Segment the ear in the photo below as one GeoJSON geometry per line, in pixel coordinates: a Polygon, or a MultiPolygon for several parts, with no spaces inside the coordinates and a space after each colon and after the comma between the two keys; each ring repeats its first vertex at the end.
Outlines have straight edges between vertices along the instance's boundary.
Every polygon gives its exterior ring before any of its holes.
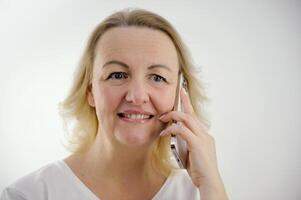
{"type": "Polygon", "coordinates": [[[91,107],[95,107],[95,103],[92,89],[92,84],[90,83],[87,89],[86,95],[87,97],[88,102],[91,107]]]}

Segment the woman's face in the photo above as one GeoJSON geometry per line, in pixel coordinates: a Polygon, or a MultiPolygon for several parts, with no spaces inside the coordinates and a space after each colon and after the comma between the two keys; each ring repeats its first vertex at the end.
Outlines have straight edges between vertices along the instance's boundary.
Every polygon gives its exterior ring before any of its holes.
{"type": "Polygon", "coordinates": [[[172,110],[175,98],[179,68],[177,54],[174,44],[163,32],[147,28],[135,27],[116,27],[105,32],[98,42],[95,51],[95,59],[93,65],[93,76],[91,92],[88,92],[88,100],[90,105],[95,107],[100,129],[100,133],[111,141],[129,145],[149,145],[158,137],[160,132],[166,125],[157,119],[163,114],[172,110]],[[138,115],[130,115],[136,111],[144,114],[151,119],[135,119],[138,115]]]}

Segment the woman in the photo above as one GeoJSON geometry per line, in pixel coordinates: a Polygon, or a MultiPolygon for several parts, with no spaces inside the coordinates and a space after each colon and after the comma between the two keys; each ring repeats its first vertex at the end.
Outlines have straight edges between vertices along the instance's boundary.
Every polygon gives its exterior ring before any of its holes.
{"type": "Polygon", "coordinates": [[[201,86],[198,82],[194,69],[190,62],[182,41],[176,31],[165,19],[151,12],[136,9],[117,12],[107,18],[95,29],[90,38],[80,63],[70,94],[61,105],[62,116],[70,123],[74,124],[70,143],[74,153],[62,161],[50,164],[24,177],[5,189],[1,199],[129,199],[194,199],[228,199],[217,166],[214,139],[208,134],[204,124],[205,120],[201,112],[201,106],[205,99],[201,86]],[[171,132],[186,141],[188,146],[188,165],[187,170],[177,168],[173,163],[170,155],[170,138],[171,132]],[[182,89],[180,93],[184,112],[173,111],[180,71],[186,79],[188,86],[188,94],[182,89]],[[166,126],[172,120],[180,122],[183,124],[166,126]]]}

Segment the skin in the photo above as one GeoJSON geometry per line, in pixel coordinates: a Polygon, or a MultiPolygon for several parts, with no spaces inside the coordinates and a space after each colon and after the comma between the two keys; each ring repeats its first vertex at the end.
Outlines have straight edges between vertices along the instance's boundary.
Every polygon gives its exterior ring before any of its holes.
{"type": "Polygon", "coordinates": [[[168,127],[161,132],[160,135],[162,137],[172,134],[170,133],[177,135],[183,139],[187,142],[188,154],[188,161],[187,170],[195,186],[199,188],[201,195],[202,199],[207,200],[224,200],[228,199],[223,183],[222,179],[219,172],[217,164],[216,151],[214,138],[208,134],[208,131],[204,125],[200,121],[195,114],[191,103],[188,95],[183,88],[180,93],[183,107],[183,112],[172,111],[168,113],[161,116],[160,121],[167,122],[171,120],[175,120],[182,123],[182,125],[178,125],[174,124],[168,127]]]}
{"type": "Polygon", "coordinates": [[[94,64],[92,90],[89,96],[90,105],[95,106],[98,119],[103,126],[103,130],[104,134],[111,143],[118,147],[122,144],[128,148],[137,147],[141,148],[148,147],[154,140],[163,127],[163,122],[153,119],[151,123],[135,125],[123,122],[116,118],[116,114],[125,110],[139,108],[154,114],[156,118],[172,109],[175,97],[177,82],[178,66],[176,49],[168,37],[164,34],[158,31],[154,31],[144,28],[132,28],[117,28],[110,30],[103,35],[97,46],[97,52],[94,64]],[[123,78],[107,80],[108,76],[114,72],[124,72],[128,78],[123,78]],[[118,64],[112,64],[102,67],[106,63],[115,59],[128,65],[129,69],[124,68],[118,64]],[[150,70],[148,67],[155,64],[159,64],[167,66],[171,71],[158,67],[150,70]],[[155,74],[165,78],[168,81],[159,80],[155,74]]]}
{"type": "Polygon", "coordinates": [[[100,129],[99,129],[94,143],[88,151],[81,155],[72,155],[65,159],[66,162],[74,172],[91,191],[100,198],[105,199],[151,199],[160,189],[167,178],[155,171],[151,166],[150,162],[152,146],[156,138],[160,137],[159,133],[164,130],[163,137],[173,132],[187,141],[189,148],[189,166],[188,170],[193,182],[200,190],[203,199],[226,199],[226,194],[217,168],[214,141],[195,117],[188,96],[181,92],[184,108],[184,113],[171,111],[174,104],[179,70],[177,54],[174,45],[167,35],[159,31],[140,27],[120,27],[107,30],[98,42],[95,51],[95,59],[93,65],[93,79],[87,95],[90,106],[95,107],[100,129]],[[151,113],[155,116],[148,122],[143,124],[126,123],[118,118],[117,113],[122,112],[128,109],[141,109],[151,113]],[[168,121],[173,119],[184,122],[182,127],[174,126],[167,127],[168,121]],[[113,63],[105,65],[112,60],[126,64],[128,68],[122,67],[123,64],[113,63]],[[165,65],[169,70],[162,67],[147,68],[153,65],[165,65]]]}

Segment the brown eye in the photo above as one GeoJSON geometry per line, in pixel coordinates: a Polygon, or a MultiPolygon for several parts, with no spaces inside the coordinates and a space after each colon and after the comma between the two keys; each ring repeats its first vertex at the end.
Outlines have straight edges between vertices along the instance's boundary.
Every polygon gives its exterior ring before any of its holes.
{"type": "Polygon", "coordinates": [[[127,78],[128,77],[126,73],[122,72],[113,72],[115,73],[111,73],[106,80],[110,79],[115,80],[119,80],[123,78],[127,78]]]}

